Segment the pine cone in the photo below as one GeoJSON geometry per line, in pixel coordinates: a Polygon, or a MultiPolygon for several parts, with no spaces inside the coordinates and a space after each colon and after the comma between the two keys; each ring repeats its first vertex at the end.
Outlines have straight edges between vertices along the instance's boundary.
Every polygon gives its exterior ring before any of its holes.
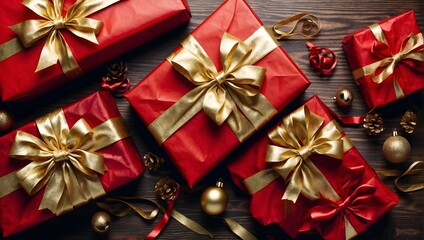
{"type": "Polygon", "coordinates": [[[366,128],[368,136],[369,135],[377,135],[383,131],[384,129],[384,123],[382,118],[380,114],[375,112],[371,112],[365,115],[363,127],[366,128]]]}
{"type": "Polygon", "coordinates": [[[161,179],[156,183],[155,188],[156,191],[164,201],[165,200],[171,201],[175,199],[179,190],[179,186],[177,182],[174,180],[168,177],[166,177],[161,179]]]}
{"type": "Polygon", "coordinates": [[[124,62],[120,62],[114,64],[108,68],[106,75],[102,78],[102,82],[101,85],[105,90],[109,91],[115,95],[115,96],[120,97],[127,91],[129,90],[131,84],[129,78],[128,80],[127,73],[128,69],[127,64],[123,63],[124,62]]]}
{"type": "Polygon", "coordinates": [[[127,64],[126,64],[121,61],[122,62],[116,63],[114,64],[107,69],[107,72],[106,77],[108,82],[116,83],[117,82],[121,82],[122,80],[127,78],[127,73],[128,69],[127,64]]]}
{"type": "Polygon", "coordinates": [[[164,160],[163,158],[156,155],[150,152],[149,152],[143,156],[145,168],[146,167],[148,170],[155,171],[161,167],[164,162],[164,160]]]}
{"type": "Polygon", "coordinates": [[[400,121],[401,126],[404,128],[405,132],[409,133],[413,133],[417,124],[417,115],[412,111],[409,110],[405,112],[400,121]]]}

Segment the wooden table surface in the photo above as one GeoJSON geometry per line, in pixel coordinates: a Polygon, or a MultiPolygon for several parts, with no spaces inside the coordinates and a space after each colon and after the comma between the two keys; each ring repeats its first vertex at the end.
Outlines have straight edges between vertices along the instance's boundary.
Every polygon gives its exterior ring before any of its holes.
{"type": "MultiPolygon", "coordinates": [[[[325,103],[341,115],[364,115],[367,111],[363,100],[349,70],[341,45],[342,38],[356,30],[414,8],[420,28],[424,30],[424,4],[422,0],[389,1],[341,0],[314,1],[246,0],[266,25],[270,26],[277,21],[301,12],[311,12],[320,18],[323,24],[322,33],[312,42],[316,45],[331,48],[338,57],[338,63],[334,73],[329,77],[322,78],[308,65],[308,52],[305,46],[306,39],[295,39],[280,41],[280,43],[313,84],[287,108],[294,109],[311,96],[318,94],[325,103]],[[355,97],[352,108],[344,113],[337,108],[332,99],[337,88],[345,86],[353,90],[355,97]]],[[[201,211],[199,201],[202,189],[215,183],[218,178],[224,178],[225,188],[229,195],[229,205],[223,216],[236,220],[260,239],[290,239],[283,231],[275,226],[262,226],[249,215],[249,196],[238,189],[231,181],[225,166],[232,159],[227,159],[203,180],[191,191],[184,190],[175,206],[178,211],[195,220],[213,233],[216,239],[238,239],[219,218],[208,216],[201,211]]],[[[404,169],[413,161],[424,160],[424,134],[423,93],[418,93],[408,99],[419,108],[419,127],[415,133],[407,137],[412,147],[412,155],[405,164],[397,165],[390,164],[384,159],[381,149],[383,142],[391,133],[390,128],[399,127],[399,119],[410,104],[406,101],[402,101],[380,110],[384,115],[386,130],[378,137],[368,137],[362,127],[343,127],[348,135],[370,165],[377,170],[392,169],[404,169]]],[[[188,0],[193,16],[189,24],[129,53],[113,62],[121,60],[128,63],[130,77],[133,86],[154,69],[181,41],[221,4],[222,0],[188,0]]],[[[424,191],[404,194],[396,190],[392,179],[383,179],[389,188],[399,194],[400,200],[399,205],[377,222],[357,239],[424,239],[424,191]]],[[[163,151],[155,142],[126,100],[117,98],[118,106],[132,133],[141,155],[151,151],[165,157],[166,164],[156,173],[146,172],[141,178],[111,194],[112,195],[141,196],[155,200],[159,199],[153,188],[157,180],[165,176],[170,176],[184,185],[183,180],[163,151]]],[[[48,95],[26,104],[1,104],[15,114],[17,120],[16,127],[28,122],[54,109],[72,102],[96,90],[100,90],[100,79],[105,73],[107,64],[79,80],[65,86],[48,95]]],[[[24,239],[97,239],[96,235],[92,232],[90,225],[91,215],[99,209],[93,203],[5,239],[13,240],[24,239]]],[[[123,218],[113,218],[111,233],[104,239],[121,239],[125,237],[145,237],[159,219],[147,223],[133,213],[123,218]]],[[[158,239],[207,239],[189,231],[172,218],[158,239]]],[[[308,236],[301,239],[320,239],[316,236],[308,236]]],[[[418,176],[416,180],[424,180],[424,176],[418,176]]],[[[288,113],[287,109],[280,116],[288,113]]]]}

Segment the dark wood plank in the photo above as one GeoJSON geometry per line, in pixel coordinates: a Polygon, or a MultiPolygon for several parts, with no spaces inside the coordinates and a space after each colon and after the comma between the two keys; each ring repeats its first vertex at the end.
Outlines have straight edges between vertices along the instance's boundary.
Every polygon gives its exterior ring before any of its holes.
{"type": "MultiPolygon", "coordinates": [[[[316,72],[309,67],[304,39],[296,39],[279,41],[284,48],[305,73],[312,83],[305,93],[288,107],[292,109],[314,94],[318,94],[324,102],[341,115],[362,115],[367,112],[361,95],[351,76],[341,46],[342,38],[356,30],[407,10],[414,9],[421,29],[424,29],[424,5],[422,0],[388,1],[342,0],[314,1],[246,0],[268,27],[279,20],[301,12],[312,12],[320,18],[323,24],[322,33],[313,41],[316,45],[330,48],[337,54],[339,61],[335,72],[329,78],[320,78],[316,72]],[[332,98],[337,88],[343,86],[350,87],[356,96],[351,110],[344,112],[335,107],[332,98]]],[[[200,182],[195,191],[184,191],[176,204],[176,209],[209,229],[214,234],[216,239],[237,239],[220,219],[207,216],[200,209],[199,200],[202,189],[213,184],[221,176],[224,180],[230,199],[228,209],[223,216],[233,218],[261,239],[289,239],[287,235],[276,226],[261,227],[249,214],[249,196],[239,190],[231,181],[224,164],[231,160],[231,156],[200,182]]],[[[116,60],[123,60],[129,64],[129,76],[134,86],[157,66],[178,44],[182,40],[221,4],[222,0],[188,0],[194,17],[190,23],[116,60]]],[[[401,193],[394,188],[391,178],[383,181],[400,196],[400,204],[357,239],[424,239],[424,191],[406,194],[401,193]]],[[[107,66],[102,66],[96,71],[48,95],[26,104],[2,104],[17,116],[17,127],[56,108],[76,100],[96,90],[100,90],[100,80],[107,66]]],[[[97,239],[96,235],[91,231],[90,224],[91,215],[99,209],[93,204],[89,205],[23,232],[7,238],[11,240],[28,239],[97,239]]],[[[344,127],[346,132],[371,166],[378,170],[405,168],[405,164],[397,165],[389,164],[382,156],[381,147],[384,141],[390,134],[390,128],[399,127],[399,121],[408,104],[405,100],[388,108],[382,108],[387,130],[379,137],[368,137],[362,127],[344,127]]],[[[165,165],[157,174],[148,172],[140,179],[116,191],[111,195],[138,195],[152,199],[158,199],[153,189],[157,180],[168,175],[183,183],[183,180],[168,159],[165,165]]],[[[151,151],[166,157],[165,153],[155,142],[129,105],[124,99],[117,99],[118,105],[132,133],[141,154],[151,151]]],[[[157,220],[152,223],[148,223],[132,214],[121,219],[114,218],[110,235],[107,239],[119,239],[132,236],[142,238],[150,232],[157,220]]],[[[407,164],[419,160],[424,160],[423,93],[413,95],[410,100],[419,107],[421,124],[416,133],[408,137],[412,147],[412,155],[407,164]]],[[[172,219],[159,239],[206,239],[191,232],[172,219]]],[[[301,239],[320,239],[315,236],[306,236],[301,239]]],[[[420,176],[416,179],[423,181],[424,177],[420,176]]]]}

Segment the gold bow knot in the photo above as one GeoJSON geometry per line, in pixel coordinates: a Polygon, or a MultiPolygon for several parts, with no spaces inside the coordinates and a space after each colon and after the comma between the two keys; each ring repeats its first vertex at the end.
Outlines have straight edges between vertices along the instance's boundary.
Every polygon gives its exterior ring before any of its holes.
{"type": "Polygon", "coordinates": [[[34,45],[46,37],[46,41],[43,47],[36,70],[36,72],[47,68],[55,64],[59,61],[61,67],[64,74],[70,77],[74,77],[82,72],[77,63],[68,44],[66,42],[61,33],[61,29],[66,29],[78,37],[89,41],[93,43],[98,44],[96,37],[102,26],[102,22],[97,20],[86,17],[120,0],[77,0],[69,9],[63,18],[62,13],[64,0],[53,0],[53,3],[48,0],[24,0],[22,4],[44,19],[33,19],[27,20],[12,26],[11,27],[16,33],[23,46],[27,48],[34,45]]]}
{"type": "Polygon", "coordinates": [[[337,195],[317,167],[314,165],[309,157],[313,154],[325,155],[337,159],[342,159],[344,151],[342,136],[336,123],[332,121],[323,126],[325,120],[313,113],[307,107],[303,107],[294,112],[284,119],[282,124],[268,134],[271,141],[274,145],[268,145],[266,156],[266,162],[272,163],[272,168],[285,180],[287,187],[282,199],[296,202],[300,193],[311,200],[319,199],[321,195],[330,199],[338,199],[337,195]],[[336,196],[327,196],[332,194],[336,196]]]}
{"type": "Polygon", "coordinates": [[[174,68],[178,72],[196,86],[184,95],[151,123],[149,124],[148,129],[160,144],[164,142],[188,122],[197,114],[202,111],[219,126],[225,122],[241,143],[257,129],[258,129],[278,111],[260,91],[265,75],[265,69],[258,66],[252,66],[278,47],[278,44],[263,25],[243,41],[227,33],[223,34],[220,44],[219,52],[223,70],[218,72],[213,62],[202,46],[193,35],[189,35],[181,44],[182,48],[168,56],[167,60],[174,68]]]}
{"type": "Polygon", "coordinates": [[[405,39],[406,43],[402,49],[397,53],[393,54],[393,56],[386,58],[379,62],[379,64],[375,65],[371,72],[370,76],[374,82],[379,84],[381,83],[394,72],[394,70],[398,63],[405,59],[413,59],[421,61],[424,61],[423,42],[423,38],[422,34],[415,35],[411,34],[405,39]],[[381,67],[385,67],[381,73],[377,75],[375,74],[376,70],[381,67]]]}
{"type": "Polygon", "coordinates": [[[29,195],[33,195],[46,185],[46,189],[39,210],[47,208],[57,215],[69,210],[89,200],[105,194],[104,190],[98,178],[98,174],[102,174],[106,171],[103,156],[93,151],[104,146],[99,146],[94,135],[94,131],[83,118],[77,121],[73,127],[69,130],[63,111],[58,110],[36,120],[36,124],[41,136],[41,139],[22,131],[18,131],[9,154],[12,158],[31,161],[32,162],[16,172],[16,179],[21,186],[29,195]]]}
{"type": "MultiPolygon", "coordinates": [[[[377,49],[370,50],[375,54],[384,54],[383,59],[360,68],[353,71],[353,76],[356,81],[365,76],[370,76],[373,81],[378,84],[382,83],[386,79],[391,75],[392,75],[398,63],[406,59],[409,59],[419,61],[424,61],[424,41],[422,33],[419,33],[415,35],[412,33],[404,39],[402,45],[401,49],[397,52],[390,54],[388,50],[386,54],[377,49]],[[378,74],[376,74],[376,70],[383,67],[385,68],[378,74]]],[[[383,31],[379,24],[374,24],[369,27],[377,41],[384,44],[385,48],[390,49],[383,31]]],[[[405,97],[403,91],[395,80],[394,83],[394,87],[397,98],[405,97]]]]}
{"type": "Polygon", "coordinates": [[[206,114],[220,126],[228,117],[231,113],[237,109],[235,100],[239,95],[246,96],[254,96],[258,94],[264,78],[266,70],[262,67],[250,65],[247,61],[252,52],[252,47],[233,36],[225,32],[220,45],[220,54],[223,70],[218,72],[212,61],[205,53],[200,51],[196,52],[191,51],[190,48],[184,48],[176,54],[171,61],[175,69],[179,72],[195,85],[204,87],[205,95],[203,102],[203,108],[206,114]]]}

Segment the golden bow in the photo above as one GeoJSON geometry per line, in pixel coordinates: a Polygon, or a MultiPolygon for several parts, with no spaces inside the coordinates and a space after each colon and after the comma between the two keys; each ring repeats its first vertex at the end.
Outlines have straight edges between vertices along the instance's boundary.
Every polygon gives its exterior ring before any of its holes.
{"type": "Polygon", "coordinates": [[[106,169],[103,156],[94,152],[128,136],[121,118],[112,118],[92,129],[83,118],[78,121],[69,129],[64,113],[60,109],[35,120],[41,139],[22,131],[18,131],[10,151],[9,156],[16,159],[32,161],[27,165],[15,173],[16,180],[29,195],[33,195],[46,186],[45,192],[39,209],[48,209],[57,215],[69,210],[89,200],[106,194],[99,179],[97,174],[103,174],[106,169]]]}
{"type": "Polygon", "coordinates": [[[169,62],[173,65],[175,69],[197,87],[185,95],[152,123],[148,127],[160,144],[163,142],[197,113],[203,109],[206,114],[219,125],[226,121],[238,138],[242,141],[271,116],[276,113],[275,109],[259,91],[265,75],[265,69],[261,67],[252,65],[274,50],[278,45],[273,37],[262,26],[244,42],[227,33],[223,35],[220,46],[220,54],[223,70],[218,72],[212,61],[197,40],[191,35],[181,43],[182,49],[168,58],[169,62]]]}
{"type": "Polygon", "coordinates": [[[174,68],[191,82],[198,86],[203,86],[205,89],[205,96],[203,100],[203,108],[206,114],[220,126],[229,116],[236,106],[232,96],[242,95],[245,96],[254,96],[258,94],[264,78],[266,69],[258,66],[248,65],[246,61],[252,52],[252,47],[231,35],[224,32],[220,47],[220,54],[223,70],[219,72],[216,70],[215,66],[207,55],[199,54],[192,52],[189,48],[184,48],[175,55],[171,61],[174,68]]]}
{"type": "Polygon", "coordinates": [[[337,159],[342,159],[344,151],[342,136],[335,122],[331,122],[323,126],[325,120],[313,113],[311,113],[308,107],[304,106],[294,112],[284,119],[282,124],[269,133],[268,135],[274,145],[268,145],[266,156],[266,162],[272,163],[272,167],[278,174],[284,178],[287,185],[286,190],[282,199],[296,202],[300,193],[310,200],[319,199],[321,195],[328,199],[340,199],[334,190],[316,166],[312,162],[309,156],[313,154],[325,155],[337,159]]]}
{"type": "MultiPolygon", "coordinates": [[[[388,56],[381,60],[365,66],[361,68],[354,70],[353,73],[354,78],[357,82],[361,78],[365,76],[370,76],[373,81],[378,84],[382,83],[386,79],[391,75],[392,75],[398,63],[405,59],[410,59],[418,61],[424,61],[424,42],[422,33],[417,34],[415,35],[411,33],[409,36],[404,39],[401,49],[396,53],[392,53],[392,55],[388,56]],[[382,72],[376,75],[377,68],[385,67],[382,72]]],[[[383,31],[379,24],[374,24],[369,27],[377,41],[382,43],[389,47],[383,31]]],[[[398,98],[404,97],[403,91],[395,80],[394,83],[394,87],[396,94],[398,98]]]]}
{"type": "Polygon", "coordinates": [[[85,39],[93,43],[98,44],[96,37],[102,26],[102,22],[98,20],[85,17],[105,8],[119,1],[120,0],[77,0],[69,9],[64,17],[62,15],[64,0],[53,0],[53,3],[48,0],[24,0],[23,4],[44,19],[30,19],[10,27],[15,31],[23,46],[27,48],[32,46],[46,37],[46,41],[42,50],[36,70],[36,72],[49,67],[59,62],[65,75],[72,77],[76,76],[82,72],[74,57],[70,48],[63,37],[60,31],[65,28],[78,37],[85,39]]]}

